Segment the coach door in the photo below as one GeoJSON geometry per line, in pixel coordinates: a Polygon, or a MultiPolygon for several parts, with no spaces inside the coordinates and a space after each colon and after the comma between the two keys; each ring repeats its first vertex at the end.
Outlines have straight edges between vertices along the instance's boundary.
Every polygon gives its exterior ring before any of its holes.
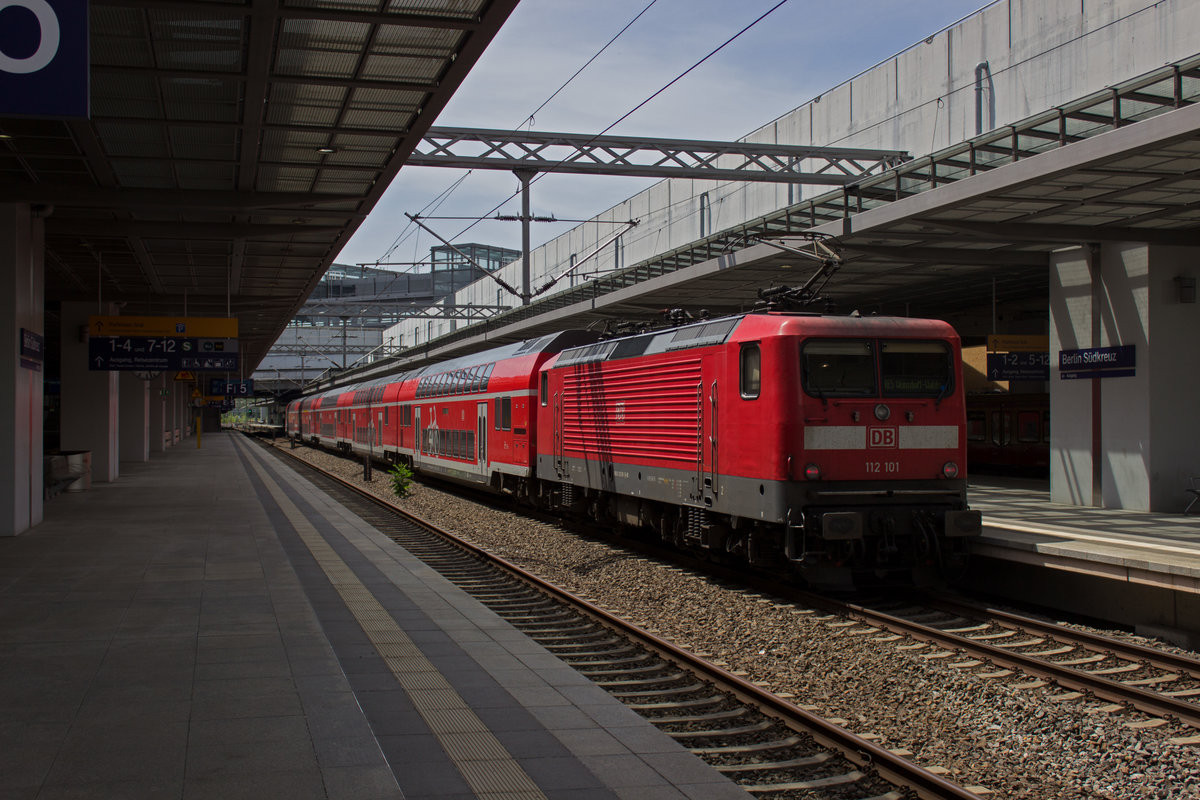
{"type": "Polygon", "coordinates": [[[704,481],[703,500],[706,506],[711,507],[719,493],[717,484],[718,474],[718,419],[717,382],[715,381],[710,385],[709,398],[709,406],[710,414],[708,444],[709,448],[708,459],[708,471],[704,481]]]}
{"type": "Polygon", "coordinates": [[[563,434],[563,419],[562,398],[560,393],[556,393],[554,397],[553,416],[553,442],[554,466],[557,476],[561,478],[565,475],[565,464],[563,434]]]}
{"type": "Polygon", "coordinates": [[[698,500],[704,498],[704,487],[706,475],[704,463],[706,446],[704,431],[705,425],[705,412],[704,387],[702,382],[696,385],[695,395],[696,403],[696,431],[697,439],[695,453],[696,457],[693,500],[698,500]]]}
{"type": "Polygon", "coordinates": [[[476,435],[477,451],[477,458],[480,475],[488,475],[488,410],[489,402],[477,402],[477,431],[476,435]]]}
{"type": "Polygon", "coordinates": [[[419,467],[421,462],[421,458],[423,443],[421,434],[422,430],[421,423],[421,407],[418,405],[414,405],[413,410],[412,422],[413,442],[413,461],[414,467],[419,467]]]}

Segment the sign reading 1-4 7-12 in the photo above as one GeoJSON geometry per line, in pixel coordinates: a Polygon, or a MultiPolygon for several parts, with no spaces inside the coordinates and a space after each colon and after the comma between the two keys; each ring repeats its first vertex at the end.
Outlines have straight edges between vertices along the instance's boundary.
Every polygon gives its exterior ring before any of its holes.
{"type": "Polygon", "coordinates": [[[89,342],[89,368],[93,370],[129,370],[152,371],[183,370],[202,371],[236,371],[238,367],[237,340],[176,337],[90,337],[89,342]]]}
{"type": "Polygon", "coordinates": [[[166,371],[170,370],[209,371],[237,371],[238,365],[237,318],[108,317],[94,316],[89,319],[89,369],[116,371],[166,371]]]}

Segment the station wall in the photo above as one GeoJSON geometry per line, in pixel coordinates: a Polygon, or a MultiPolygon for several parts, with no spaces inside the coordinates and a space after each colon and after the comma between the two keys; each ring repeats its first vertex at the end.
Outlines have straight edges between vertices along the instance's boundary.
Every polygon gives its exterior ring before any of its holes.
{"type": "MultiPolygon", "coordinates": [[[[1200,3],[1184,0],[998,0],[746,135],[746,141],[801,145],[805,144],[905,150],[915,158],[1096,92],[1198,52],[1194,31],[1200,30],[1200,3]]],[[[584,271],[593,275],[620,269],[824,192],[825,188],[680,180],[665,180],[595,217],[605,221],[641,220],[639,226],[607,246],[584,271]]],[[[530,256],[533,289],[591,252],[612,227],[585,223],[538,248],[530,256]]],[[[449,321],[411,321],[392,327],[387,334],[403,346],[422,344],[453,329],[449,321]]],[[[486,278],[457,293],[456,304],[518,304],[516,300],[486,278]]],[[[499,273],[511,284],[520,284],[520,263],[513,263],[499,273]]],[[[556,290],[574,285],[567,279],[556,290]]]]}
{"type": "Polygon", "coordinates": [[[1132,376],[1063,380],[1058,365],[1051,362],[1051,498],[1054,502],[1177,514],[1188,504],[1188,476],[1200,474],[1200,417],[1195,408],[1200,392],[1200,353],[1194,345],[1200,336],[1200,304],[1183,301],[1175,277],[1197,277],[1200,248],[1154,246],[1130,242],[1059,251],[1051,255],[1050,291],[1050,352],[1128,345],[1135,347],[1136,365],[1132,376]]]}

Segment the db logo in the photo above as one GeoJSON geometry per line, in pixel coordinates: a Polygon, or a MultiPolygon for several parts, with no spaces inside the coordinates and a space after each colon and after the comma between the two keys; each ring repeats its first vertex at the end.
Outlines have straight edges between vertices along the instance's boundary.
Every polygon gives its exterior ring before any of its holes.
{"type": "Polygon", "coordinates": [[[873,448],[897,448],[897,429],[894,427],[868,427],[868,447],[873,448]]]}

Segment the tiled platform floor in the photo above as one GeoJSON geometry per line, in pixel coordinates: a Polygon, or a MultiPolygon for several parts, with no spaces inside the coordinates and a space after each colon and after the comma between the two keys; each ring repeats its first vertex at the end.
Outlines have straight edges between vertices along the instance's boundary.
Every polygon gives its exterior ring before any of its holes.
{"type": "Polygon", "coordinates": [[[13,800],[117,799],[428,798],[745,798],[745,793],[321,493],[266,460],[236,434],[214,434],[123,469],[119,481],[50,500],[43,523],[20,537],[0,540],[0,797],[13,800]]]}

